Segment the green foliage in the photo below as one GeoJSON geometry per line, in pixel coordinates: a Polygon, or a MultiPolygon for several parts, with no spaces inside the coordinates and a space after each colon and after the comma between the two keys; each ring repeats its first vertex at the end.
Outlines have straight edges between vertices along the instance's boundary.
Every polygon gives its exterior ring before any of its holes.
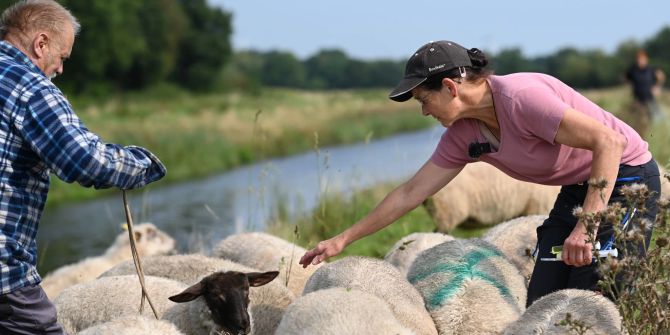
{"type": "MultiPolygon", "coordinates": [[[[66,74],[57,79],[57,83],[65,92],[97,97],[120,91],[138,90],[167,81],[191,90],[205,91],[223,88],[258,93],[262,86],[320,89],[391,87],[403,76],[405,60],[362,60],[349,57],[344,51],[337,49],[323,49],[302,61],[289,52],[273,50],[264,52],[238,50],[233,56],[230,40],[232,15],[220,8],[209,6],[206,0],[118,0],[110,1],[60,0],[82,22],[82,31],[76,40],[71,59],[65,64],[66,74]]],[[[626,68],[633,62],[635,53],[640,47],[647,50],[652,64],[670,74],[670,26],[666,26],[646,41],[623,40],[614,54],[607,54],[600,50],[578,50],[574,48],[564,48],[553,54],[531,58],[524,56],[520,48],[513,47],[489,54],[492,69],[498,74],[527,71],[548,73],[577,88],[601,88],[620,84],[626,68]]],[[[0,7],[5,8],[16,0],[0,0],[0,7]]]]}
{"type": "MultiPolygon", "coordinates": [[[[268,158],[305,152],[313,147],[314,132],[319,132],[323,146],[364,141],[398,133],[426,128],[436,124],[429,118],[425,118],[412,106],[394,103],[386,98],[385,90],[311,92],[281,89],[266,89],[261,93],[191,93],[175,85],[163,84],[140,91],[121,94],[105,99],[73,98],[72,103],[79,116],[89,129],[99,134],[104,141],[124,145],[133,144],[146,147],[157,155],[168,168],[168,175],[157,184],[195,179],[268,158]]],[[[78,186],[55,182],[49,194],[49,203],[56,203],[91,198],[101,194],[78,186]]]]}
{"type": "MultiPolygon", "coordinates": [[[[289,222],[287,218],[278,218],[270,229],[272,233],[287,239],[292,238],[293,229],[297,226],[300,234],[297,244],[308,247],[313,246],[320,241],[334,236],[347,228],[373,209],[383,197],[384,193],[392,188],[392,184],[386,184],[364,190],[349,196],[339,193],[333,193],[321,199],[318,207],[311,213],[289,222]]],[[[360,255],[382,258],[399,239],[414,232],[432,232],[435,228],[433,221],[423,207],[419,207],[384,229],[372,235],[366,237],[348,246],[336,259],[347,256],[360,255]]]]}
{"type": "MultiPolygon", "coordinates": [[[[280,208],[278,216],[268,229],[271,233],[289,240],[295,240],[295,228],[300,232],[296,243],[306,248],[310,248],[320,241],[333,237],[346,229],[372,210],[396,185],[392,183],[378,185],[356,192],[350,196],[335,192],[322,194],[318,206],[309,214],[293,219],[286,216],[286,212],[280,209],[285,206],[281,199],[276,207],[280,208]]],[[[359,255],[379,258],[383,258],[395,243],[403,237],[415,232],[435,232],[434,222],[424,207],[420,206],[387,227],[375,233],[353,243],[343,250],[341,254],[333,258],[333,260],[348,256],[359,255]]],[[[468,229],[457,227],[450,235],[460,238],[480,237],[487,229],[468,229]]]]}
{"type": "Polygon", "coordinates": [[[507,48],[509,49],[504,49],[499,52],[492,61],[492,68],[495,69],[496,74],[502,75],[516,72],[527,71],[532,67],[532,65],[527,58],[525,58],[520,48],[507,48]]]}
{"type": "MultiPolygon", "coordinates": [[[[644,47],[647,51],[650,58],[650,64],[655,64],[664,71],[666,75],[670,75],[670,26],[666,26],[661,30],[652,38],[644,43],[644,47]]],[[[669,83],[666,80],[666,85],[669,83]]]]}
{"type": "MultiPolygon", "coordinates": [[[[60,3],[70,10],[81,23],[82,28],[77,38],[70,58],[65,65],[65,75],[57,79],[58,86],[66,92],[97,97],[108,95],[112,92],[141,89],[170,80],[178,85],[189,89],[200,90],[213,89],[219,78],[219,73],[230,57],[231,15],[219,8],[210,7],[205,0],[117,0],[109,1],[61,0],[60,3]]],[[[3,9],[16,1],[0,0],[3,9]]]]}
{"type": "Polygon", "coordinates": [[[196,90],[212,90],[217,80],[217,75],[225,63],[229,60],[232,50],[230,42],[231,29],[231,15],[218,8],[210,8],[205,0],[179,0],[186,15],[189,19],[189,24],[184,37],[180,42],[177,60],[177,68],[174,78],[180,85],[196,90]]]}
{"type": "Polygon", "coordinates": [[[295,56],[291,52],[271,51],[264,54],[263,61],[260,71],[262,82],[263,84],[268,86],[301,87],[305,86],[306,76],[306,70],[295,56]]]}
{"type": "MultiPolygon", "coordinates": [[[[272,51],[263,53],[250,51],[238,52],[234,57],[241,63],[256,62],[259,66],[240,70],[248,82],[256,82],[268,86],[275,86],[314,89],[332,89],[370,87],[393,87],[403,75],[405,60],[360,60],[349,57],[344,51],[337,49],[323,49],[301,62],[287,52],[272,51]],[[278,73],[291,73],[282,78],[278,73]]],[[[623,74],[635,58],[636,51],[642,47],[646,48],[650,56],[651,64],[670,74],[670,27],[666,27],[647,41],[639,42],[632,40],[623,41],[615,53],[608,54],[599,49],[583,50],[572,48],[563,48],[553,54],[531,58],[524,56],[521,49],[516,47],[504,49],[497,54],[487,53],[491,62],[490,66],[496,74],[502,75],[517,72],[543,72],[557,77],[572,86],[578,88],[596,88],[609,87],[622,84],[623,74]]]]}

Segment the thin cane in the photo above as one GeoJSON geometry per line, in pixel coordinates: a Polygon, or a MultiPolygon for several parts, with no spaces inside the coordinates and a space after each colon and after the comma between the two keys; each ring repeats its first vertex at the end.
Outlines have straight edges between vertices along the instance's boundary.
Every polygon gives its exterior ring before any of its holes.
{"type": "Polygon", "coordinates": [[[145,285],[144,274],[141,265],[140,257],[137,251],[135,237],[133,227],[133,222],[132,217],[125,190],[122,190],[123,200],[129,235],[131,250],[133,258],[136,271],[138,275],[141,286],[142,291],[141,304],[140,302],[139,313],[141,314],[143,310],[144,306],[144,299],[146,298],[151,308],[156,319],[159,319],[158,315],[151,300],[147,289],[145,285]]]}

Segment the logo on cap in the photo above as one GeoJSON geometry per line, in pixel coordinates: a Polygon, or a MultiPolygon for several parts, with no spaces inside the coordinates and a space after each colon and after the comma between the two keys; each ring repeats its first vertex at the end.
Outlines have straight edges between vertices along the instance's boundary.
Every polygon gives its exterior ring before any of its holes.
{"type": "Polygon", "coordinates": [[[438,65],[434,67],[430,67],[428,68],[429,72],[432,72],[436,70],[441,69],[445,67],[445,64],[441,64],[439,65],[438,65]]]}

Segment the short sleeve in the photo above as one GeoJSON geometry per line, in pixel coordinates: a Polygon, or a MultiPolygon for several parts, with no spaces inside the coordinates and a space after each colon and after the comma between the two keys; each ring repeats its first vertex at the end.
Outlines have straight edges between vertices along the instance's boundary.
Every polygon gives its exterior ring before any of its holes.
{"type": "Polygon", "coordinates": [[[530,87],[517,92],[514,101],[514,110],[511,116],[513,122],[518,125],[521,130],[529,135],[535,136],[553,144],[561,122],[566,111],[571,107],[560,98],[558,94],[547,87],[530,87]]]}
{"type": "Polygon", "coordinates": [[[475,135],[468,132],[468,125],[466,120],[459,120],[446,130],[441,137],[430,159],[432,162],[440,167],[449,169],[460,168],[473,161],[468,155],[468,151],[467,151],[469,140],[476,140],[475,135]]]}

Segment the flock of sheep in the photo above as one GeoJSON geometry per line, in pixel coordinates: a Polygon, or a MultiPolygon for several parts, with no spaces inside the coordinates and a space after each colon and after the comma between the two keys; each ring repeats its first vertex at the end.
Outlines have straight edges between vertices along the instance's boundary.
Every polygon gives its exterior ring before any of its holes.
{"type": "MultiPolygon", "coordinates": [[[[156,320],[148,307],[139,313],[141,291],[125,233],[121,234],[104,255],[83,260],[55,271],[44,278],[43,287],[56,306],[59,320],[68,333],[75,334],[278,334],[376,334],[568,334],[570,329],[558,324],[568,316],[589,326],[588,334],[621,334],[621,318],[615,305],[608,299],[594,292],[573,289],[557,291],[540,299],[526,310],[525,306],[527,286],[534,261],[529,255],[536,243],[535,230],[545,219],[546,215],[527,215],[497,224],[480,239],[458,239],[442,233],[414,233],[398,241],[383,259],[355,256],[304,268],[297,263],[305,249],[277,237],[261,232],[235,234],[219,242],[209,254],[174,254],[174,240],[151,224],[140,224],[135,227],[138,248],[142,258],[146,286],[161,320],[156,320]]],[[[537,190],[533,189],[535,200],[528,199],[525,208],[537,213],[548,212],[548,208],[538,209],[537,190]]],[[[507,219],[527,212],[489,216],[490,220],[507,219]]],[[[479,210],[472,208],[469,217],[479,210]]]]}

